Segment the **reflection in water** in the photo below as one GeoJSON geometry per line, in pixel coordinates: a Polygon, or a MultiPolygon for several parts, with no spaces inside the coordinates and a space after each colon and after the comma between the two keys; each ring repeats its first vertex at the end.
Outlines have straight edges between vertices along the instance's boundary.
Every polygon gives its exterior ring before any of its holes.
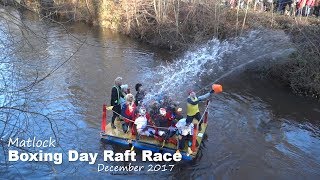
{"type": "MultiPolygon", "coordinates": [[[[190,51],[175,59],[166,52],[145,46],[120,35],[79,24],[67,25],[69,33],[59,26],[28,17],[22,21],[42,37],[34,37],[33,33],[27,36],[33,49],[24,42],[7,48],[0,46],[4,50],[1,57],[5,54],[7,63],[0,62],[1,76],[9,82],[6,92],[0,95],[2,106],[5,97],[11,97],[16,105],[26,110],[40,113],[46,116],[13,112],[14,116],[8,117],[4,111],[0,110],[0,116],[13,119],[25,127],[26,133],[21,132],[20,136],[39,136],[45,139],[50,136],[57,136],[59,147],[43,151],[64,153],[70,149],[75,149],[81,152],[98,152],[99,156],[96,165],[78,162],[70,163],[66,161],[60,166],[54,166],[50,164],[17,162],[7,165],[4,156],[0,156],[1,166],[0,173],[11,179],[16,176],[32,178],[49,176],[54,177],[79,176],[101,177],[101,175],[113,177],[114,173],[97,173],[97,163],[106,163],[113,165],[124,165],[128,162],[103,162],[102,153],[105,148],[121,152],[126,149],[114,145],[104,144],[99,141],[99,128],[102,104],[109,103],[110,92],[115,77],[122,76],[132,89],[137,82],[143,82],[150,92],[150,96],[160,90],[173,92],[184,107],[186,88],[202,87],[238,67],[244,68],[242,64],[254,59],[260,62],[277,59],[279,54],[273,52],[290,49],[289,39],[283,32],[267,31],[254,31],[243,37],[226,42],[210,41],[195,51],[190,51]],[[72,56],[70,60],[44,80],[32,87],[18,93],[8,93],[12,90],[20,89],[44,76],[72,56]],[[74,54],[80,46],[80,51],[74,54]],[[85,45],[80,44],[85,40],[85,45]]],[[[165,178],[169,176],[177,178],[231,178],[283,178],[315,178],[320,176],[320,155],[319,120],[320,114],[317,102],[293,95],[273,84],[256,78],[253,73],[233,73],[219,81],[224,85],[225,93],[213,96],[211,107],[209,128],[207,133],[208,137],[202,145],[199,156],[195,161],[178,163],[172,172],[138,172],[145,177],[165,178]]],[[[0,125],[1,138],[9,138],[12,128],[4,127],[3,120],[0,125]]],[[[1,40],[9,39],[7,34],[0,31],[1,40]]],[[[134,162],[135,165],[147,165],[153,163],[134,162]]],[[[118,173],[123,176],[134,173],[118,173]]],[[[5,87],[1,80],[1,88],[5,87]]],[[[19,37],[19,32],[13,31],[19,37]]]]}
{"type": "Polygon", "coordinates": [[[285,140],[288,143],[292,146],[297,147],[296,151],[303,151],[299,153],[296,154],[305,154],[302,156],[310,156],[310,158],[314,158],[316,161],[320,162],[320,156],[313,157],[313,155],[318,153],[319,151],[320,153],[320,141],[318,140],[319,136],[319,129],[314,129],[316,128],[309,124],[300,124],[296,125],[284,124],[282,126],[284,133],[283,135],[285,140]]]}

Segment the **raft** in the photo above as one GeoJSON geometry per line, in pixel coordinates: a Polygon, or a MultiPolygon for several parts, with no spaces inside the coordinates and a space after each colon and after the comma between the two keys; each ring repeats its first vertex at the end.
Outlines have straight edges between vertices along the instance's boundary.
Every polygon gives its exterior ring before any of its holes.
{"type": "MultiPolygon", "coordinates": [[[[131,129],[126,133],[123,132],[121,124],[121,121],[116,119],[115,122],[116,129],[111,128],[111,123],[106,124],[107,111],[106,105],[103,105],[103,112],[101,126],[101,132],[100,134],[102,142],[119,145],[124,147],[130,149],[134,146],[134,149],[145,150],[150,150],[155,153],[169,153],[174,154],[177,150],[177,145],[172,142],[164,142],[158,139],[151,137],[144,136],[140,136],[139,140],[136,140],[136,135],[132,135],[131,129]]],[[[196,158],[200,150],[200,146],[203,140],[208,124],[208,109],[209,101],[207,101],[205,110],[200,120],[203,121],[201,131],[198,131],[198,121],[194,119],[192,123],[194,123],[194,131],[192,139],[192,145],[191,149],[193,153],[188,155],[188,147],[186,141],[185,147],[180,151],[183,160],[190,161],[196,158]]],[[[177,139],[176,134],[170,139],[177,139]]]]}

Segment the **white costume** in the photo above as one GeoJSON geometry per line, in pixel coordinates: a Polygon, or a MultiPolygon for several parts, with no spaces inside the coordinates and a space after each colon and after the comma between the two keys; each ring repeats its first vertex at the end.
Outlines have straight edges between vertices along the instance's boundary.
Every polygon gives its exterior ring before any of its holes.
{"type": "Polygon", "coordinates": [[[148,122],[146,117],[145,116],[141,116],[137,118],[134,123],[136,125],[137,131],[139,135],[143,135],[150,136],[152,132],[154,134],[155,134],[155,130],[152,128],[148,128],[147,125],[148,122]]]}
{"type": "Polygon", "coordinates": [[[189,123],[191,124],[187,126],[186,123],[186,119],[184,118],[180,120],[176,123],[175,127],[176,126],[177,127],[179,134],[183,135],[181,136],[193,135],[193,131],[194,127],[193,123],[189,123]]]}

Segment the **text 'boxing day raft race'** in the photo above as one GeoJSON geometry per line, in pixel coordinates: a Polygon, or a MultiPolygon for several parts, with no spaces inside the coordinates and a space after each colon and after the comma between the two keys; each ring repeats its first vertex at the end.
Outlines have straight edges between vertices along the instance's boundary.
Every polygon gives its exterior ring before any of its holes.
{"type": "MultiPolygon", "coordinates": [[[[187,118],[183,118],[181,114],[182,109],[177,107],[171,108],[171,110],[164,108],[159,109],[158,114],[161,118],[166,120],[166,123],[155,123],[155,116],[150,116],[151,112],[144,107],[136,108],[137,109],[132,119],[124,117],[120,114],[114,124],[110,123],[107,124],[107,111],[115,113],[113,110],[113,106],[109,106],[103,105],[103,110],[101,126],[101,140],[108,143],[115,144],[130,148],[133,152],[134,148],[141,150],[150,150],[154,153],[169,153],[171,154],[180,153],[183,160],[193,160],[197,155],[205,133],[208,126],[208,109],[210,101],[206,100],[206,106],[201,117],[200,115],[198,102],[207,99],[212,93],[218,93],[222,92],[222,86],[218,84],[213,84],[210,92],[202,96],[197,97],[194,91],[189,92],[187,108],[187,118]],[[130,125],[124,130],[123,126],[125,122],[130,125]],[[193,111],[196,113],[190,115],[188,111],[193,111]]],[[[131,102],[133,97],[126,97],[133,94],[126,94],[125,100],[131,102]]]]}

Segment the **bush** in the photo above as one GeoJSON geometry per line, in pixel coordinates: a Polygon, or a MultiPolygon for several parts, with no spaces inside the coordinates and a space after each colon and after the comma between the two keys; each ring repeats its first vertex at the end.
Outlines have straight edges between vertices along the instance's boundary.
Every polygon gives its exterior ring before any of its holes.
{"type": "Polygon", "coordinates": [[[306,25],[302,26],[297,24],[289,33],[291,35],[293,42],[296,46],[297,52],[290,57],[286,62],[280,65],[275,66],[271,68],[271,75],[273,78],[277,78],[286,83],[295,93],[302,94],[314,97],[320,99],[320,35],[320,26],[316,24],[306,25]]]}

